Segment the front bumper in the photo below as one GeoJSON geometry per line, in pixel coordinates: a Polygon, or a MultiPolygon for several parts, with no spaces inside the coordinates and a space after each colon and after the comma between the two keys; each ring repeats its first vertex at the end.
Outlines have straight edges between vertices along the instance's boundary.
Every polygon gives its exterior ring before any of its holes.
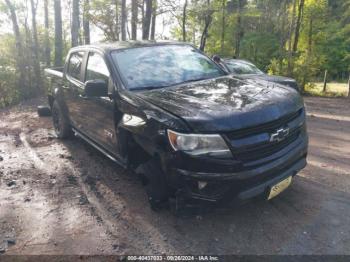
{"type": "Polygon", "coordinates": [[[307,165],[306,161],[308,142],[306,135],[299,144],[280,157],[274,160],[259,166],[249,169],[245,169],[233,172],[221,172],[202,172],[190,170],[186,170],[176,167],[171,167],[168,171],[168,183],[177,189],[177,193],[185,198],[203,200],[213,202],[225,202],[234,200],[243,201],[259,196],[263,196],[268,194],[270,188],[281,181],[290,176],[294,176],[307,165]],[[199,182],[208,183],[201,190],[199,187],[199,182]]]}

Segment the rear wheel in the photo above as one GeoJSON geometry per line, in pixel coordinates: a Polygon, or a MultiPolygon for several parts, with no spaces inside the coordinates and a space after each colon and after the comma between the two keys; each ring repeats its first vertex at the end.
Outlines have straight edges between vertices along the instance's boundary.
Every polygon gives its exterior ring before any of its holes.
{"type": "Polygon", "coordinates": [[[159,163],[156,159],[152,159],[147,162],[139,167],[138,170],[143,175],[145,179],[145,183],[146,191],[150,205],[153,210],[159,210],[168,206],[168,202],[169,196],[170,191],[165,179],[165,175],[162,170],[159,163]]]}
{"type": "Polygon", "coordinates": [[[62,139],[70,137],[72,135],[72,131],[68,118],[63,112],[61,107],[57,101],[55,100],[52,107],[52,112],[53,124],[55,132],[58,138],[62,139]]]}

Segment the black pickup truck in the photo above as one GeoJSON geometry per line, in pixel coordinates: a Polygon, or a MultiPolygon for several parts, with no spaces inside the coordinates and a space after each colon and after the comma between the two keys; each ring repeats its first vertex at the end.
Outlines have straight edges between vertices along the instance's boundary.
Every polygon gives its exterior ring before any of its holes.
{"type": "Polygon", "coordinates": [[[262,84],[253,80],[243,80],[227,74],[208,57],[191,45],[173,42],[139,42],[135,41],[77,47],[70,50],[64,68],[46,69],[50,92],[48,98],[52,113],[54,127],[58,137],[63,139],[75,134],[83,139],[110,158],[126,168],[130,168],[142,177],[152,207],[157,208],[165,204],[170,199],[188,199],[221,203],[237,200],[245,200],[255,197],[273,198],[289,186],[294,176],[306,166],[308,139],[306,128],[304,103],[299,93],[291,88],[275,85],[262,84]]]}

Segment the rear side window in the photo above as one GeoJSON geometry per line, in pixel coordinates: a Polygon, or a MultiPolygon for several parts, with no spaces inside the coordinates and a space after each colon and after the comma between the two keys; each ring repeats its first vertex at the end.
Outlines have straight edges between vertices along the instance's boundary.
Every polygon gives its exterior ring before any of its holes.
{"type": "Polygon", "coordinates": [[[81,69],[83,61],[84,53],[85,52],[75,52],[77,53],[73,53],[70,58],[68,68],[68,75],[75,79],[80,81],[81,79],[81,69]]]}
{"type": "Polygon", "coordinates": [[[89,55],[86,72],[86,81],[93,80],[103,80],[107,83],[108,83],[110,74],[107,66],[103,58],[103,57],[98,54],[94,53],[90,53],[89,55]]]}

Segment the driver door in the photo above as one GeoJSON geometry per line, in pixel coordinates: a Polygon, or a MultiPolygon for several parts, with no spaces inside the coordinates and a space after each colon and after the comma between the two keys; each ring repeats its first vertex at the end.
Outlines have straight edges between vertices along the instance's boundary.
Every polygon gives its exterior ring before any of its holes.
{"type": "MultiPolygon", "coordinates": [[[[83,97],[86,111],[85,113],[88,119],[87,128],[87,135],[99,145],[111,152],[116,154],[117,142],[115,128],[114,116],[115,112],[114,101],[111,96],[109,97],[83,97]]],[[[95,52],[89,52],[86,65],[86,69],[84,77],[84,82],[92,80],[104,80],[109,86],[109,94],[114,89],[113,82],[110,77],[110,72],[102,54],[95,52]]]]}

